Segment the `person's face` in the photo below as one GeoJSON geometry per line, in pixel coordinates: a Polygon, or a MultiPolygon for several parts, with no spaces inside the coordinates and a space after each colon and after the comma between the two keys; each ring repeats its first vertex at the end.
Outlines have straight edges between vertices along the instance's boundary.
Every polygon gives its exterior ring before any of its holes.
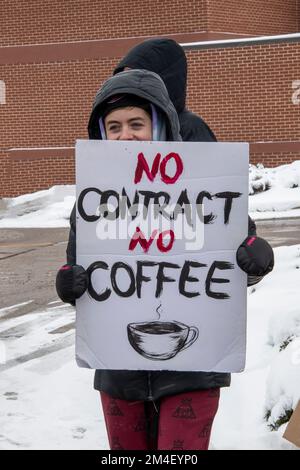
{"type": "Polygon", "coordinates": [[[114,110],[106,116],[104,121],[106,134],[108,140],[130,140],[147,141],[152,140],[152,122],[149,114],[144,109],[137,107],[125,107],[114,110]]]}

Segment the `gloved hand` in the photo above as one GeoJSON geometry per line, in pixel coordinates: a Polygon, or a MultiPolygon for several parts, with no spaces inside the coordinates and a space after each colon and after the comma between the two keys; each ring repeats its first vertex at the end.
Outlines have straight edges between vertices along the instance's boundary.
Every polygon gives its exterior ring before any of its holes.
{"type": "Polygon", "coordinates": [[[56,278],[56,287],[57,293],[60,298],[63,302],[68,302],[75,306],[75,300],[79,298],[83,295],[86,290],[88,286],[88,277],[87,273],[83,267],[79,265],[73,265],[67,264],[62,266],[58,272],[56,278]]]}
{"type": "Polygon", "coordinates": [[[274,264],[274,255],[273,250],[269,243],[262,238],[255,236],[248,236],[238,248],[236,256],[237,263],[242,270],[248,274],[248,285],[252,285],[258,282],[267,274],[272,271],[274,264]]]}

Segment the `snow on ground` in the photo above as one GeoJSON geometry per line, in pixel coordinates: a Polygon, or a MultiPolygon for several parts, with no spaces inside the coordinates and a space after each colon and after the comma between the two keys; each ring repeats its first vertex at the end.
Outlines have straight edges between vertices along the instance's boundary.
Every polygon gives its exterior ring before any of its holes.
{"type": "MultiPolygon", "coordinates": [[[[93,388],[93,371],[78,368],[75,363],[73,322],[75,313],[72,307],[56,302],[48,305],[47,311],[9,318],[2,308],[0,322],[0,346],[5,344],[6,362],[0,349],[0,449],[108,449],[105,427],[98,394],[93,388]]],[[[286,424],[273,431],[268,426],[275,426],[278,419],[297,404],[300,394],[300,245],[275,248],[275,269],[261,283],[249,289],[248,298],[248,328],[247,365],[244,373],[232,375],[232,387],[222,389],[220,407],[212,430],[211,449],[296,449],[282,437],[286,424]],[[268,412],[268,422],[263,418],[268,412]]]]}
{"type": "Polygon", "coordinates": [[[275,248],[275,269],[262,282],[248,289],[247,363],[245,372],[241,374],[233,374],[231,387],[222,391],[220,407],[213,429],[212,438],[212,446],[217,449],[296,449],[296,447],[281,437],[287,424],[283,424],[277,431],[271,431],[267,425],[274,426],[279,418],[296,405],[300,398],[300,248],[300,244],[288,247],[275,248]],[[263,420],[267,412],[269,416],[268,421],[263,420]]]}
{"type": "MultiPolygon", "coordinates": [[[[249,174],[249,213],[255,220],[262,219],[300,217],[300,160],[287,165],[283,165],[276,168],[265,168],[261,165],[250,165],[249,174]]],[[[31,194],[19,196],[15,198],[3,198],[0,202],[0,228],[41,227],[69,227],[69,216],[75,201],[75,186],[70,185],[65,186],[54,186],[48,190],[39,191],[31,194]]]]}
{"type": "Polygon", "coordinates": [[[274,168],[265,168],[261,165],[250,165],[249,178],[249,212],[252,218],[257,219],[266,219],[290,217],[300,217],[300,161],[296,161],[290,164],[284,165],[274,168]]]}
{"type": "Polygon", "coordinates": [[[0,321],[0,346],[6,345],[0,352],[0,370],[1,374],[0,395],[0,449],[108,449],[99,396],[93,389],[93,371],[78,368],[75,362],[74,339],[74,325],[75,313],[73,307],[60,304],[49,305],[46,311],[29,314],[0,321]]]}
{"type": "Polygon", "coordinates": [[[93,390],[93,371],[80,369],[75,365],[74,356],[74,347],[70,346],[44,357],[34,360],[1,373],[2,377],[0,415],[1,426],[0,437],[0,449],[4,450],[21,449],[78,449],[107,449],[105,430],[98,394],[93,390]]]}
{"type": "Polygon", "coordinates": [[[0,228],[46,227],[68,227],[70,214],[75,201],[75,185],[62,185],[60,186],[54,186],[47,190],[40,191],[30,194],[23,195],[13,198],[4,198],[0,200],[0,228]]]}

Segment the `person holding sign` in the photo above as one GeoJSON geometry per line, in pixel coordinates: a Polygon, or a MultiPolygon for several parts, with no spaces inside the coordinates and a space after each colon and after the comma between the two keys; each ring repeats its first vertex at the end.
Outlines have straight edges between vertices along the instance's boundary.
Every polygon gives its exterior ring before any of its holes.
{"type": "MultiPolygon", "coordinates": [[[[225,373],[180,371],[106,370],[96,370],[94,387],[100,391],[110,447],[115,450],[195,450],[208,449],[211,428],[218,407],[220,387],[230,386],[230,375],[225,373]]],[[[163,81],[155,73],[143,70],[128,70],[120,73],[106,81],[96,96],[88,126],[90,139],[138,141],[180,141],[178,116],[171,102],[163,81]]],[[[60,269],[57,276],[56,284],[58,295],[62,300],[73,304],[90,288],[88,275],[84,268],[76,264],[76,253],[73,234],[67,250],[67,264],[60,269]]],[[[256,282],[273,269],[273,253],[268,243],[252,234],[240,246],[237,253],[237,262],[242,269],[252,276],[257,276],[256,282]]]]}

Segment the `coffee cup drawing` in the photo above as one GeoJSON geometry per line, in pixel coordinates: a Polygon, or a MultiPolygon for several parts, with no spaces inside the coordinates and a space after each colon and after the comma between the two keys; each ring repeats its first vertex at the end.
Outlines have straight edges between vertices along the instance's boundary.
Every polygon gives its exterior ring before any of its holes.
{"type": "Polygon", "coordinates": [[[141,322],[128,324],[127,331],[129,342],[136,352],[145,358],[152,360],[167,360],[172,358],[182,351],[191,346],[197,339],[199,335],[199,331],[197,327],[186,325],[177,321],[154,321],[150,322],[141,322]]]}

